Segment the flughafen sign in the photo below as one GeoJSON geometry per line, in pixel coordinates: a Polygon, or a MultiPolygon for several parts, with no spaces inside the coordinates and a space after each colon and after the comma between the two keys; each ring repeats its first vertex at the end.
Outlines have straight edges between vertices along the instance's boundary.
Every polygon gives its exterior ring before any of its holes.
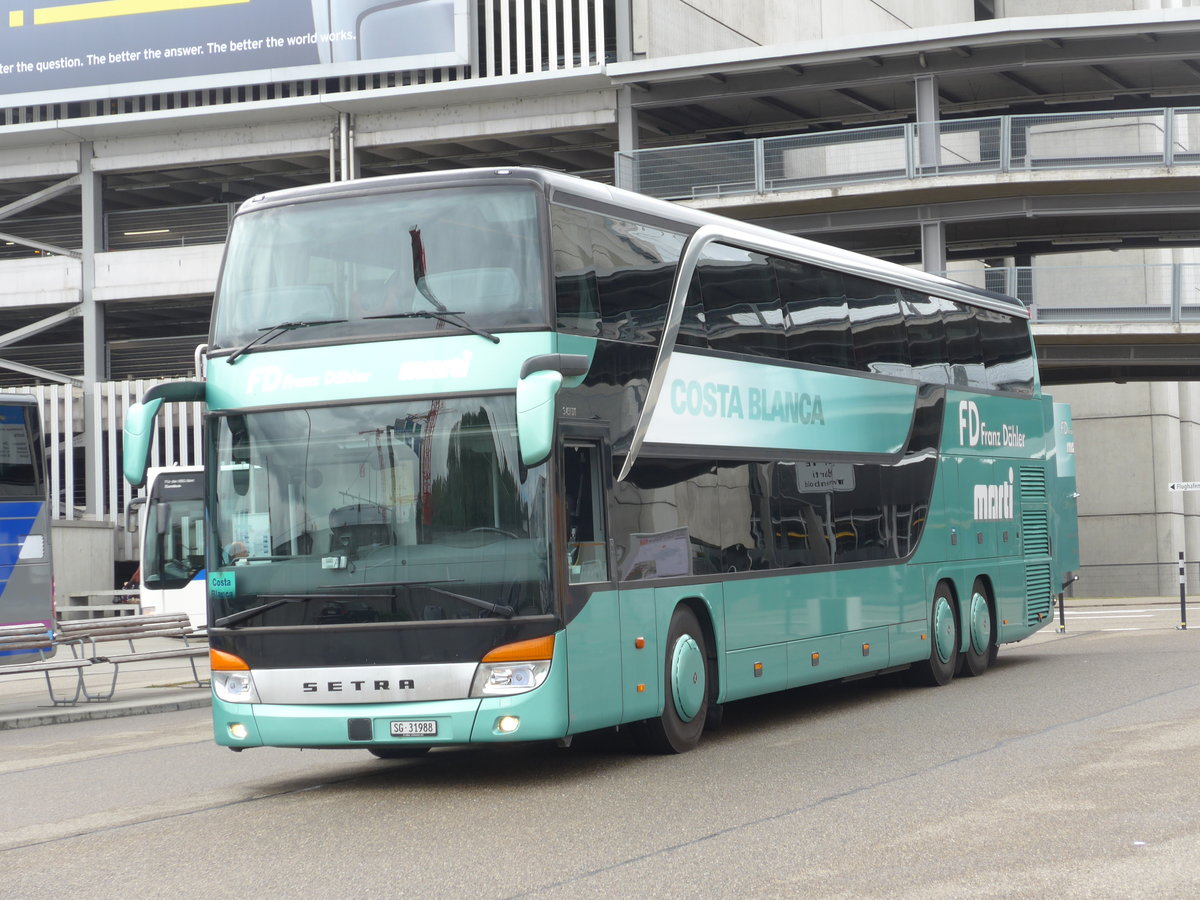
{"type": "Polygon", "coordinates": [[[465,64],[469,63],[470,6],[467,0],[91,0],[0,0],[0,102],[10,106],[127,95],[465,64]]]}

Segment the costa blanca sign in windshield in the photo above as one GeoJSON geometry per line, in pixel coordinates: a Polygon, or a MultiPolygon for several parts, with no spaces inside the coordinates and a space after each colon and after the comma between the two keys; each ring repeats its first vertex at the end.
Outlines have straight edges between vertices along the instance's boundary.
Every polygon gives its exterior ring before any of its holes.
{"type": "Polygon", "coordinates": [[[189,90],[225,84],[253,83],[462,64],[468,63],[469,0],[91,0],[0,0],[0,102],[7,104],[76,100],[133,93],[189,90]]]}

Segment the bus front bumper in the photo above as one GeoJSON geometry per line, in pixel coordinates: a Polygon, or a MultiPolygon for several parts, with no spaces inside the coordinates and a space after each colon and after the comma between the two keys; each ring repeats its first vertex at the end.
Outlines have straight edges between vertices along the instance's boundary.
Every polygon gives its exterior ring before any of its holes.
{"type": "Polygon", "coordinates": [[[443,746],[559,739],[567,734],[567,704],[564,679],[551,677],[546,683],[527,693],[503,697],[403,703],[358,704],[241,704],[213,698],[213,725],[216,744],[237,749],[262,746],[348,749],[358,747],[443,746]],[[424,732],[394,737],[394,732],[424,732]],[[432,722],[436,727],[436,734],[429,734],[432,722]]]}

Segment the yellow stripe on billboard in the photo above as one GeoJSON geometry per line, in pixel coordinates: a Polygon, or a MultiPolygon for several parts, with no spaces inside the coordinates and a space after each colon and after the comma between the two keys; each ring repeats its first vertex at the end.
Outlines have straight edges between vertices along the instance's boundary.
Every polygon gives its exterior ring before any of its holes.
{"type": "Polygon", "coordinates": [[[178,11],[249,3],[251,0],[95,0],[95,2],[78,3],[55,7],[44,7],[33,10],[33,20],[35,25],[53,24],[149,13],[178,11]]]}

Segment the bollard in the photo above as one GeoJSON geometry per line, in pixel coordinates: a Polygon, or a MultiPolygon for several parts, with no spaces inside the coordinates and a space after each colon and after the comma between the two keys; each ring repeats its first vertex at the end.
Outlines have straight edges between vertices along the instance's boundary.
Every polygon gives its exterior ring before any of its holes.
{"type": "Polygon", "coordinates": [[[1060,592],[1058,596],[1059,620],[1058,633],[1066,633],[1065,616],[1065,592],[1060,592]]]}
{"type": "Polygon", "coordinates": [[[1179,559],[1179,581],[1180,603],[1180,623],[1179,630],[1187,630],[1186,595],[1186,584],[1184,552],[1180,551],[1178,555],[1179,559]]]}

